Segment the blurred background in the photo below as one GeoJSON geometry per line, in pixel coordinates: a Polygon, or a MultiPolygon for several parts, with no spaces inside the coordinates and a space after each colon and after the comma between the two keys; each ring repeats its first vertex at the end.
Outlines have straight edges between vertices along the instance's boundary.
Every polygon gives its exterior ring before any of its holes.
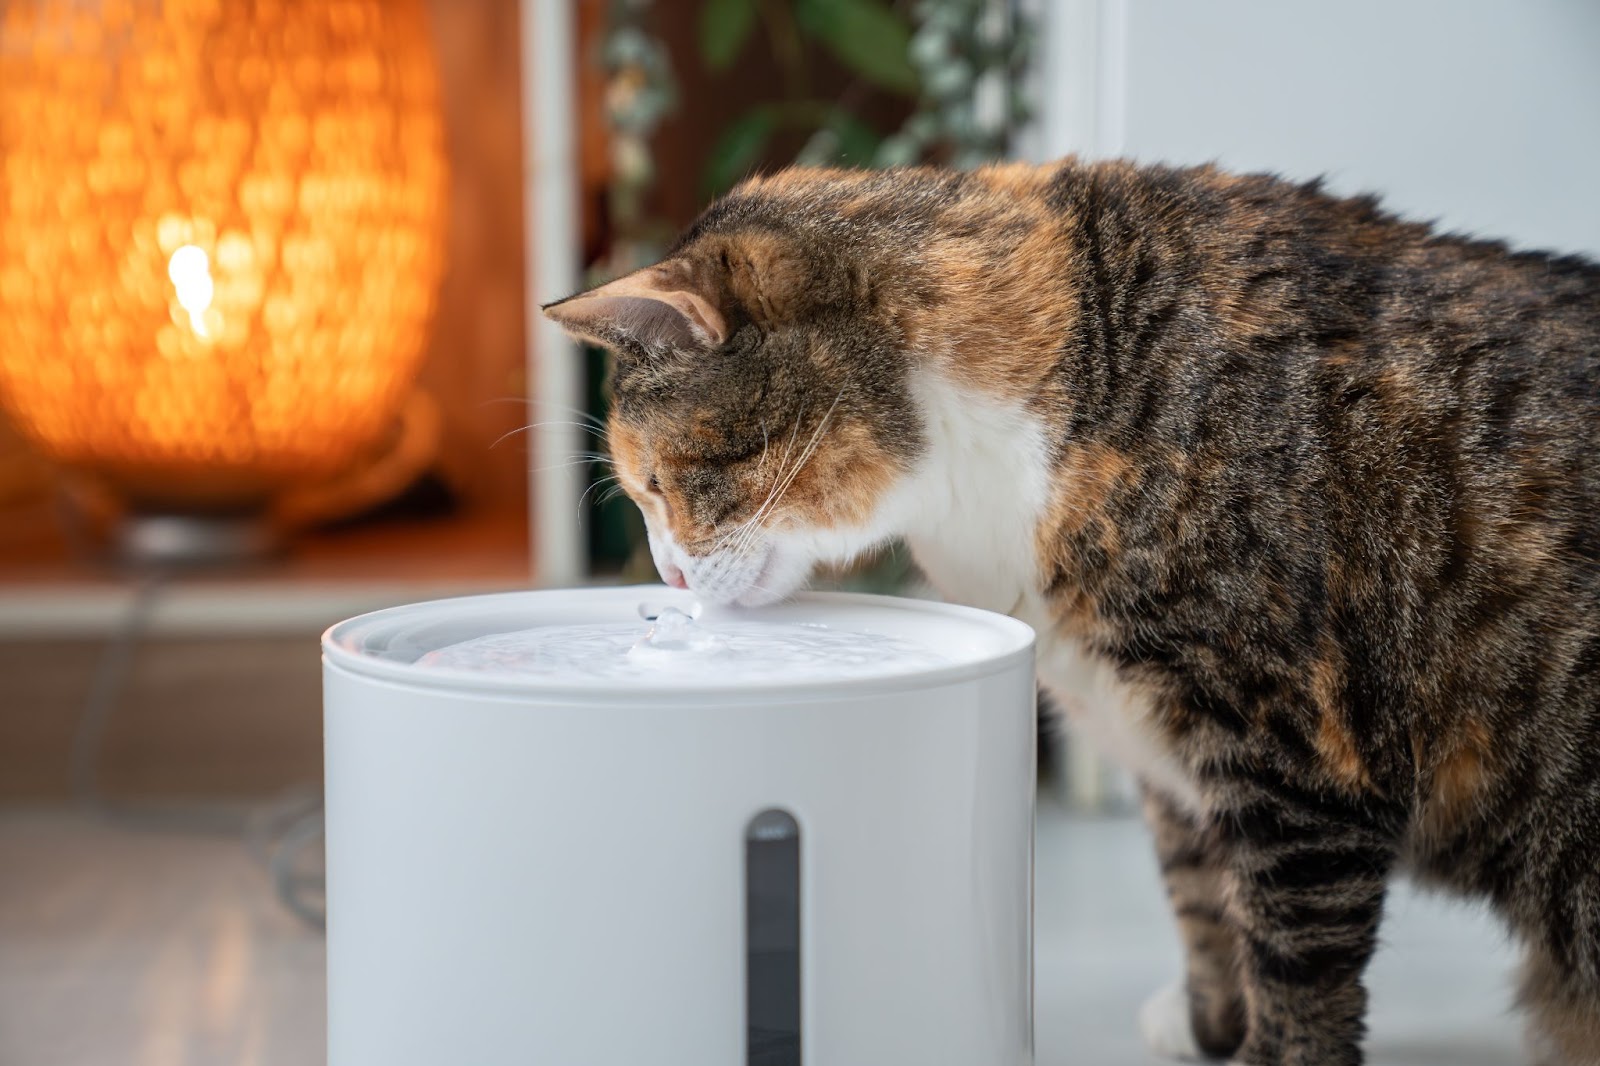
{"type": "MultiPolygon", "coordinates": [[[[1600,254],[1600,8],[1586,0],[1361,0],[1317,6],[1240,0],[0,0],[0,1064],[322,1062],[319,632],[342,617],[382,606],[473,591],[653,579],[632,505],[604,491],[604,355],[575,348],[537,316],[537,305],[648,262],[709,199],[747,174],[799,162],[864,166],[1115,155],[1327,177],[1338,192],[1380,191],[1394,209],[1524,245],[1600,254]]],[[[1125,781],[1048,732],[1041,747],[1039,1061],[1144,1062],[1131,1018],[1140,996],[1178,965],[1125,781]]],[[[1430,998],[1403,1000],[1374,1019],[1376,1062],[1513,1062],[1496,938],[1478,917],[1411,904],[1395,940],[1434,960],[1430,998]]],[[[825,584],[925,595],[903,552],[825,584]]],[[[1381,960],[1376,985],[1417,986],[1418,973],[1381,960]]]]}

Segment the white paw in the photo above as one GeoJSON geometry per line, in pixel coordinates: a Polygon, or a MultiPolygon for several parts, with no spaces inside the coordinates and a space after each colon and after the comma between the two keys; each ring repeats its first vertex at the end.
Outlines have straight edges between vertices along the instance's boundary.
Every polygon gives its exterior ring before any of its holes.
{"type": "Polygon", "coordinates": [[[1188,1061],[1204,1061],[1192,1028],[1188,998],[1183,982],[1177,982],[1163,988],[1150,997],[1142,1006],[1139,1013],[1140,1030],[1148,1048],[1157,1055],[1188,1061]]]}

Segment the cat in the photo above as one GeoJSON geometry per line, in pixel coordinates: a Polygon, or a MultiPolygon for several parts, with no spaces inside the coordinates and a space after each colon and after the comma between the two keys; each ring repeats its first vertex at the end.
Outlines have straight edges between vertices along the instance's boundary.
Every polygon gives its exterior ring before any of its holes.
{"type": "Polygon", "coordinates": [[[1021,617],[1037,630],[1040,679],[1078,727],[1136,773],[1188,959],[1185,983],[1148,1003],[1142,1025],[1156,1050],[1264,1066],[1346,1066],[1361,1063],[1368,965],[1388,882],[1395,874],[1492,903],[1526,951],[1520,998],[1541,1064],[1600,1064],[1600,268],[1586,261],[1445,235],[1386,214],[1372,198],[1344,198],[1271,176],[1069,159],[1052,165],[998,164],[974,171],[793,169],[751,179],[708,208],[658,264],[543,309],[571,333],[616,353],[609,435],[618,478],[645,515],[652,555],[665,580],[717,602],[756,605],[792,594],[819,563],[845,563],[900,537],[945,597],[1021,617]]]}

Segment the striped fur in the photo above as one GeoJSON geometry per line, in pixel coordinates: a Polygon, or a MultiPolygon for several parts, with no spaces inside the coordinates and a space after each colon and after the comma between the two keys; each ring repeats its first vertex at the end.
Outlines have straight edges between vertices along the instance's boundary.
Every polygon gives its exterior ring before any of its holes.
{"type": "Polygon", "coordinates": [[[1397,873],[1493,904],[1529,953],[1521,994],[1537,1051],[1550,1066],[1600,1065],[1600,269],[1585,261],[1448,236],[1387,216],[1370,199],[1342,199],[1266,176],[1067,161],[1049,166],[1004,165],[972,173],[789,171],[747,183],[705,213],[659,268],[546,309],[570,329],[619,352],[612,423],[619,473],[671,564],[707,596],[747,603],[786,594],[820,558],[845,558],[905,536],[935,579],[962,598],[1018,613],[1041,629],[1041,664],[1066,704],[1076,695],[1150,775],[1149,816],[1189,957],[1188,996],[1197,1045],[1251,1066],[1345,1066],[1361,1062],[1365,966],[1374,947],[1387,882],[1397,873]]]}

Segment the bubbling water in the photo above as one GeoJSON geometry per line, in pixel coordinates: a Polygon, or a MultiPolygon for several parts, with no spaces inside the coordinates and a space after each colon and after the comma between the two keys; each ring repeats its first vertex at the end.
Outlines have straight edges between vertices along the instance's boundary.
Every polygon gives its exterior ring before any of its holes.
{"type": "Polygon", "coordinates": [[[639,624],[599,623],[539,627],[484,636],[442,648],[418,659],[419,665],[460,671],[520,675],[551,682],[636,681],[645,686],[654,680],[688,681],[711,677],[719,682],[764,681],[795,682],[858,678],[908,672],[942,665],[948,660],[920,644],[881,634],[835,629],[825,625],[722,620],[704,621],[671,607],[662,610],[642,633],[639,624]]]}

